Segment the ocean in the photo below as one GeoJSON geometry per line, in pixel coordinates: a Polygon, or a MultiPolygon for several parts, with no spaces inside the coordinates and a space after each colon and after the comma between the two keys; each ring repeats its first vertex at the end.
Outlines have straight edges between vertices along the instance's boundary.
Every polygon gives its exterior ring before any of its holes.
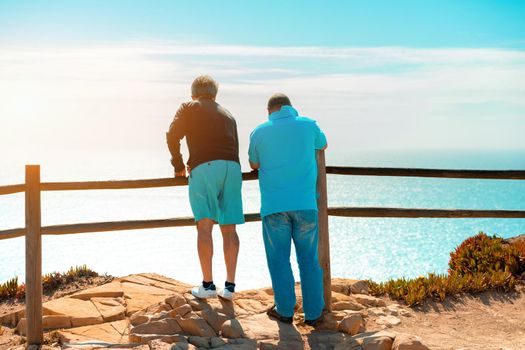
{"type": "MultiPolygon", "coordinates": [[[[430,272],[446,273],[450,252],[465,239],[481,231],[505,237],[525,234],[525,219],[413,219],[349,218],[329,217],[332,277],[338,277],[384,281],[391,278],[420,276],[430,272]]],[[[43,237],[43,272],[64,271],[71,266],[85,264],[97,272],[120,276],[133,273],[155,272],[189,283],[199,283],[201,276],[196,247],[196,233],[193,227],[91,233],[43,237]]],[[[525,181],[513,180],[438,179],[424,178],[350,176],[328,175],[328,206],[375,206],[413,208],[444,208],[525,210],[525,181]]],[[[49,192],[42,193],[42,224],[47,225],[102,221],[165,218],[191,215],[186,187],[147,189],[49,192]]],[[[70,181],[149,178],[169,177],[173,173],[165,149],[150,152],[115,150],[93,154],[65,151],[50,153],[45,157],[23,161],[14,157],[0,159],[0,185],[23,183],[25,161],[41,164],[42,181],[70,181]]],[[[525,169],[525,151],[353,151],[341,154],[328,149],[327,165],[472,169],[525,169]]],[[[241,243],[236,284],[240,290],[270,285],[261,233],[261,225],[259,221],[237,227],[241,243]]],[[[0,283],[17,275],[21,281],[24,277],[24,241],[23,237],[0,241],[0,283]]],[[[24,194],[0,195],[0,230],[24,226],[24,194]]],[[[243,183],[244,212],[258,212],[260,199],[257,180],[243,183]]],[[[225,277],[220,231],[216,228],[214,232],[214,280],[220,284],[225,277]]],[[[293,257],[293,269],[298,280],[298,270],[293,257]]],[[[247,171],[246,159],[242,159],[243,170],[247,171]]]]}

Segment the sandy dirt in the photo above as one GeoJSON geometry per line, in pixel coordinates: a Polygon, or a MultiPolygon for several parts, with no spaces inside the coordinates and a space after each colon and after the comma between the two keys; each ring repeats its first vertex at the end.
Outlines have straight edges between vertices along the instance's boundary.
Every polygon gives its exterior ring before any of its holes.
{"type": "Polygon", "coordinates": [[[444,303],[428,302],[422,306],[414,308],[414,317],[403,317],[402,323],[394,328],[394,330],[420,336],[431,349],[444,349],[483,350],[502,349],[525,350],[525,287],[521,286],[517,292],[506,293],[494,292],[485,292],[475,296],[465,295],[455,298],[447,298],[444,303]]]}

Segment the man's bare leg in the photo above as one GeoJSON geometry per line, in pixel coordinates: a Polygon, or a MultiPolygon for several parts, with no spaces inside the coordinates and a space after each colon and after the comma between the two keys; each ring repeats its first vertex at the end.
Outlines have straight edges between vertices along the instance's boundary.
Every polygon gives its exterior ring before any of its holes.
{"type": "Polygon", "coordinates": [[[212,266],[213,248],[212,231],[214,222],[210,218],[205,218],[197,221],[198,239],[198,251],[203,277],[203,281],[209,282],[213,281],[212,266]]]}
{"type": "Polygon", "coordinates": [[[237,262],[238,255],[240,242],[236,230],[236,225],[221,225],[220,228],[222,233],[223,239],[223,249],[226,268],[227,272],[227,276],[226,281],[228,282],[235,283],[235,278],[237,262]]]}

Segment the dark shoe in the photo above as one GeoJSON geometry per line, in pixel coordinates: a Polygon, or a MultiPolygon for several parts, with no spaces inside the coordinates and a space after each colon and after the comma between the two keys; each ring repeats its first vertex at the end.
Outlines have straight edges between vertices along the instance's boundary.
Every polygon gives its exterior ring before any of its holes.
{"type": "Polygon", "coordinates": [[[267,315],[271,318],[273,318],[279,321],[284,323],[291,324],[293,323],[293,317],[285,317],[279,314],[275,309],[275,305],[274,305],[269,309],[266,311],[267,315]]]}
{"type": "Polygon", "coordinates": [[[319,317],[313,320],[306,320],[305,318],[304,323],[307,325],[314,327],[320,323],[323,319],[323,312],[319,317]]]}

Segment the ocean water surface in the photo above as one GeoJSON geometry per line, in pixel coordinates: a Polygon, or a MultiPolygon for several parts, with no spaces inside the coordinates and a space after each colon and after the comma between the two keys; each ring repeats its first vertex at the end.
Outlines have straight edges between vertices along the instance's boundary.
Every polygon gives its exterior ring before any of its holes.
{"type": "MultiPolygon", "coordinates": [[[[481,231],[506,237],[525,233],[525,219],[398,219],[329,217],[332,277],[369,278],[380,281],[396,277],[414,277],[430,272],[445,273],[450,252],[466,238],[481,231]]],[[[91,233],[43,237],[43,272],[63,271],[74,265],[86,264],[95,271],[119,276],[132,273],[155,272],[190,283],[198,283],[201,278],[196,246],[196,233],[193,227],[91,233]]],[[[350,176],[328,175],[328,197],[330,206],[371,206],[422,208],[506,209],[525,210],[525,181],[507,180],[436,179],[422,178],[350,176]]],[[[42,224],[47,225],[102,221],[165,218],[191,215],[186,187],[147,189],[51,192],[42,193],[42,224]]],[[[171,177],[172,171],[164,149],[157,152],[101,152],[97,154],[81,155],[77,152],[54,154],[32,161],[41,164],[42,181],[72,181],[171,177]]],[[[327,164],[334,165],[474,169],[525,169],[525,151],[429,152],[354,152],[335,156],[327,151],[327,164]]],[[[238,227],[241,244],[238,266],[237,283],[241,290],[270,285],[270,280],[266,265],[260,223],[248,223],[238,227]]],[[[0,241],[0,283],[15,276],[24,279],[24,241],[23,237],[0,241]]],[[[0,196],[0,230],[24,226],[24,194],[0,196]]],[[[0,185],[22,183],[24,175],[23,161],[3,157],[0,161],[0,185]]],[[[260,199],[257,180],[243,183],[244,212],[258,212],[260,199]]],[[[220,233],[217,227],[214,232],[214,280],[220,284],[225,277],[220,233]]],[[[293,262],[294,273],[298,279],[297,266],[293,262]]],[[[243,169],[247,172],[246,161],[243,157],[243,169]]]]}

